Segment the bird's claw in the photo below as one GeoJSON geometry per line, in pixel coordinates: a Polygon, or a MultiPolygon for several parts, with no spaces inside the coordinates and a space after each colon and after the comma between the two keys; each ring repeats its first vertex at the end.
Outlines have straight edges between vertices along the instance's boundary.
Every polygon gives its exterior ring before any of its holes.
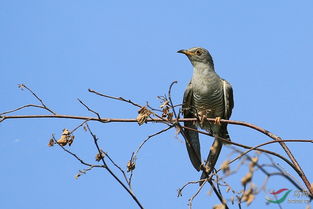
{"type": "Polygon", "coordinates": [[[207,119],[206,115],[201,112],[199,112],[198,115],[199,121],[200,119],[200,123],[202,126],[207,119]]]}
{"type": "Polygon", "coordinates": [[[221,125],[220,121],[221,119],[221,117],[216,117],[214,121],[214,124],[221,125]]]}

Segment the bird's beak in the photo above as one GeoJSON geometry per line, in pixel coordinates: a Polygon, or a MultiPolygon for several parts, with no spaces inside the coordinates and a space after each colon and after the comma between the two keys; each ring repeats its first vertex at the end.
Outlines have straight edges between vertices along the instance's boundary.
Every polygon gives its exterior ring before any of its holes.
{"type": "Polygon", "coordinates": [[[187,50],[182,50],[184,49],[177,51],[177,53],[181,53],[187,55],[193,55],[193,53],[187,50]]]}

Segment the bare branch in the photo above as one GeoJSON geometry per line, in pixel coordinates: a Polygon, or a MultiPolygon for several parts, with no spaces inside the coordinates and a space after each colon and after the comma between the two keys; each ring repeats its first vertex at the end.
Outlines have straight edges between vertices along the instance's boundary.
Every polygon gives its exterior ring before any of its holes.
{"type": "Polygon", "coordinates": [[[98,119],[102,119],[101,118],[100,114],[96,112],[90,108],[78,98],[77,100],[89,111],[97,115],[98,119]]]}
{"type": "Polygon", "coordinates": [[[24,84],[20,84],[17,86],[23,90],[24,88],[28,90],[30,92],[31,92],[32,95],[40,102],[44,109],[45,109],[54,115],[56,115],[56,113],[50,109],[43,103],[42,99],[41,99],[29,88],[24,84]]]}
{"type": "Polygon", "coordinates": [[[74,153],[70,151],[63,146],[59,144],[55,138],[55,137],[52,133],[52,139],[54,140],[55,144],[58,144],[59,146],[60,147],[66,152],[71,155],[76,159],[82,164],[90,167],[105,167],[102,165],[94,165],[87,163],[84,161],[74,153]]]}
{"type": "MultiPolygon", "coordinates": [[[[133,192],[128,188],[127,187],[111,170],[107,165],[103,158],[101,158],[101,160],[105,169],[109,172],[112,177],[126,190],[134,200],[141,209],[143,209],[143,207],[133,192]]],[[[93,137],[94,143],[100,155],[100,157],[102,153],[97,141],[99,141],[98,140],[95,134],[93,134],[87,123],[87,128],[92,137],[93,137]]]]}
{"type": "Polygon", "coordinates": [[[0,112],[0,116],[3,115],[7,114],[12,113],[25,108],[32,107],[46,109],[45,107],[39,105],[29,104],[27,105],[25,105],[17,108],[13,110],[8,111],[1,113],[0,112]]]}
{"type": "Polygon", "coordinates": [[[106,153],[103,154],[111,161],[111,162],[114,166],[120,170],[123,175],[123,176],[130,188],[131,188],[130,182],[129,181],[124,170],[118,165],[114,162],[112,158],[106,153]]]}
{"type": "MultiPolygon", "coordinates": [[[[87,120],[94,121],[98,121],[106,123],[111,122],[137,122],[137,119],[123,119],[105,118],[101,118],[101,119],[93,117],[76,116],[64,115],[16,115],[14,116],[0,116],[1,118],[0,122],[1,122],[7,119],[30,118],[57,118],[72,119],[87,120]]],[[[220,123],[226,123],[235,125],[239,125],[248,127],[258,131],[266,135],[280,143],[287,154],[291,152],[289,149],[281,138],[264,129],[253,124],[248,123],[240,121],[227,120],[221,119],[220,123]]],[[[312,197],[313,192],[310,183],[301,169],[298,165],[294,158],[291,157],[292,163],[288,161],[281,156],[279,157],[282,159],[295,169],[298,174],[305,184],[312,197]]],[[[187,118],[175,120],[169,120],[162,118],[148,118],[145,122],[159,122],[163,123],[165,122],[169,123],[174,124],[178,122],[193,121],[197,121],[197,118],[187,118]]],[[[200,133],[208,135],[205,131],[194,130],[200,133]]],[[[213,122],[216,120],[213,118],[208,118],[206,119],[213,122]]],[[[279,156],[277,153],[271,152],[274,155],[279,156]]],[[[263,151],[269,153],[271,151],[266,151],[258,149],[258,150],[263,151]]],[[[232,142],[228,142],[228,143],[236,144],[232,142]]],[[[187,126],[182,128],[188,128],[187,126]]],[[[290,156],[292,155],[287,155],[290,156]]]]}
{"type": "MultiPolygon", "coordinates": [[[[313,142],[313,140],[295,140],[293,139],[285,140],[267,130],[252,124],[240,121],[226,120],[221,119],[220,122],[236,125],[245,126],[253,129],[264,134],[274,140],[260,144],[256,146],[252,147],[229,141],[219,137],[220,140],[224,142],[248,149],[228,163],[232,163],[244,156],[245,156],[249,159],[248,153],[255,149],[278,157],[284,161],[295,170],[302,180],[307,188],[310,192],[310,198],[313,198],[313,189],[297,161],[285,143],[286,142],[313,142]],[[260,147],[277,142],[279,143],[288,156],[290,160],[274,152],[258,148],[260,147]]],[[[23,89],[27,89],[41,104],[43,106],[30,104],[0,114],[0,122],[9,119],[36,118],[61,118],[66,119],[85,120],[81,124],[74,129],[72,133],[85,124],[94,141],[96,147],[101,157],[103,152],[102,152],[99,146],[97,137],[92,132],[87,123],[89,121],[96,121],[104,123],[119,122],[138,122],[137,119],[100,118],[100,114],[90,108],[78,98],[78,100],[87,110],[95,114],[97,117],[76,116],[68,115],[58,115],[47,107],[41,99],[30,89],[25,84],[20,84],[19,87],[23,89]],[[21,115],[7,116],[4,114],[12,113],[28,107],[41,108],[47,110],[54,115],[21,115]]],[[[151,111],[151,112],[144,122],[153,122],[167,124],[169,127],[149,136],[142,142],[138,148],[132,155],[131,162],[134,162],[138,153],[143,146],[149,139],[174,127],[178,128],[185,139],[187,143],[189,143],[189,139],[185,137],[183,129],[191,129],[187,127],[181,126],[179,122],[194,121],[199,120],[195,118],[190,118],[180,119],[180,112],[177,114],[174,108],[180,105],[173,105],[171,94],[172,86],[178,82],[174,80],[171,84],[168,91],[168,99],[166,96],[162,97],[165,101],[164,102],[163,114],[161,116],[151,111]],[[173,112],[168,111],[172,109],[173,112]],[[174,113],[175,118],[172,117],[174,113]],[[151,117],[152,114],[155,117],[151,117]]],[[[59,144],[64,150],[89,168],[85,169],[87,171],[95,167],[102,167],[106,169],[114,179],[118,181],[121,186],[129,193],[136,202],[140,208],[143,208],[131,189],[131,180],[133,172],[132,171],[128,180],[124,170],[119,166],[105,153],[108,158],[116,168],[120,170],[124,177],[129,187],[129,188],[117,177],[107,165],[103,157],[101,158],[103,165],[93,165],[85,162],[76,155],[59,144]]],[[[294,181],[290,175],[279,168],[273,163],[273,166],[280,172],[269,173],[261,166],[257,164],[256,166],[268,177],[274,175],[280,175],[286,178],[298,188],[301,188],[299,184],[294,181]]],[[[217,189],[211,178],[216,175],[218,180],[217,174],[211,174],[210,177],[207,173],[207,179],[203,180],[209,182],[213,190],[220,201],[228,209],[219,187],[220,184],[217,180],[217,189]]],[[[124,99],[123,97],[117,97],[111,96],[97,92],[94,90],[89,89],[88,91],[100,96],[124,102],[140,108],[144,107],[128,99],[124,99]]],[[[189,200],[190,209],[191,208],[193,200],[201,190],[201,186],[194,195],[189,200]]],[[[207,132],[195,130],[192,130],[202,134],[209,135],[207,132]]],[[[207,118],[208,121],[214,122],[216,118],[207,118]]],[[[149,106],[147,106],[154,111],[160,111],[149,106]]],[[[186,185],[178,192],[180,193],[186,185]]],[[[240,200],[239,201],[239,207],[241,207],[240,200]]],[[[200,169],[205,172],[204,168],[200,169]]],[[[219,168],[216,172],[220,172],[219,168]]],[[[54,141],[56,141],[53,136],[54,141]]]]}
{"type": "Polygon", "coordinates": [[[108,98],[121,101],[126,102],[135,106],[141,108],[142,106],[133,102],[130,100],[125,99],[121,97],[116,97],[103,94],[91,89],[88,89],[88,91],[97,95],[108,98]]]}
{"type": "Polygon", "coordinates": [[[174,114],[175,118],[178,118],[178,115],[176,113],[173,102],[172,103],[171,92],[172,88],[174,84],[177,84],[177,81],[173,81],[170,86],[168,92],[169,101],[174,114]]]}

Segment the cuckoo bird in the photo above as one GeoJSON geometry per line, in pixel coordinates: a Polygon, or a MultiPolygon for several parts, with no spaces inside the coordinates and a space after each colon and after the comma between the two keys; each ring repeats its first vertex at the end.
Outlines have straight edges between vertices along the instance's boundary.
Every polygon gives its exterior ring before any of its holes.
{"type": "MultiPolygon", "coordinates": [[[[232,87],[230,83],[223,79],[215,72],[213,60],[209,52],[203,48],[195,47],[187,50],[179,50],[178,52],[186,55],[189,59],[193,67],[193,76],[185,91],[183,99],[183,105],[182,107],[184,118],[198,118],[198,122],[186,122],[183,124],[187,127],[194,129],[200,128],[206,130],[209,134],[215,138],[210,150],[204,169],[207,171],[202,173],[201,179],[207,178],[214,168],[221,150],[223,144],[219,138],[219,137],[230,140],[227,129],[227,123],[220,123],[220,119],[229,119],[231,115],[234,104],[232,87]],[[210,122],[204,118],[215,118],[215,122],[210,122]]],[[[198,132],[186,129],[184,129],[185,138],[187,138],[186,143],[187,150],[191,161],[196,170],[200,171],[201,167],[201,158],[199,137],[198,132]]]]}

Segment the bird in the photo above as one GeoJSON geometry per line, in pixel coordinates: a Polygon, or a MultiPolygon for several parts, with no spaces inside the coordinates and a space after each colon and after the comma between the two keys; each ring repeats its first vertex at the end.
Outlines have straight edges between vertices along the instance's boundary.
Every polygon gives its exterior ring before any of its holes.
{"type": "MultiPolygon", "coordinates": [[[[203,170],[200,180],[206,179],[213,170],[217,161],[222,148],[223,142],[218,138],[222,138],[230,141],[226,123],[220,123],[220,119],[229,119],[232,113],[232,110],[234,106],[233,91],[231,84],[227,81],[219,76],[215,71],[213,59],[208,50],[200,47],[195,47],[185,50],[183,49],[176,52],[181,53],[186,55],[190,61],[193,67],[193,75],[184,93],[182,107],[182,111],[184,118],[198,118],[197,122],[184,122],[184,126],[190,128],[195,129],[199,128],[207,131],[210,136],[214,137],[214,141],[211,147],[203,168],[201,169],[202,164],[201,157],[199,137],[199,133],[185,128],[184,127],[183,132],[186,138],[186,147],[192,164],[197,171],[203,170]],[[215,118],[215,121],[209,121],[205,118],[215,118]]],[[[201,186],[204,181],[200,181],[201,186]]]]}

